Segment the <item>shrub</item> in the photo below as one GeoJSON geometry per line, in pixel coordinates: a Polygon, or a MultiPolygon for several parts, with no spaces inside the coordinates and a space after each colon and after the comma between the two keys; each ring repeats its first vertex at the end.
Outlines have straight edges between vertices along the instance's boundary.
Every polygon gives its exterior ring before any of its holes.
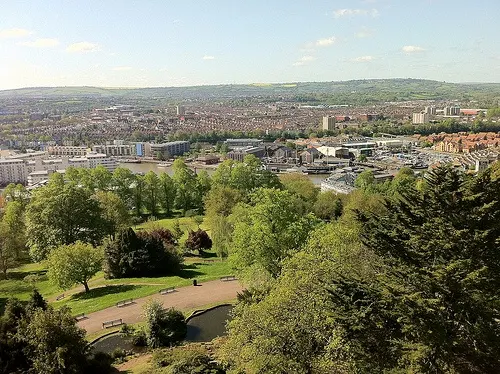
{"type": "Polygon", "coordinates": [[[177,251],[173,244],[166,244],[170,240],[171,234],[168,230],[154,230],[152,234],[146,231],[136,234],[131,228],[121,231],[116,235],[115,239],[110,241],[105,244],[105,271],[108,278],[119,278],[166,275],[174,273],[179,269],[182,262],[182,258],[177,251]]]}
{"type": "Polygon", "coordinates": [[[144,314],[146,321],[146,331],[145,329],[147,344],[149,347],[154,348],[176,344],[183,340],[187,331],[187,326],[183,313],[173,308],[167,309],[163,309],[163,304],[155,300],[152,300],[144,306],[144,314]]]}
{"type": "Polygon", "coordinates": [[[189,230],[188,238],[185,243],[186,247],[193,251],[197,250],[200,252],[204,250],[212,248],[212,241],[206,231],[199,229],[196,231],[189,230]]]}

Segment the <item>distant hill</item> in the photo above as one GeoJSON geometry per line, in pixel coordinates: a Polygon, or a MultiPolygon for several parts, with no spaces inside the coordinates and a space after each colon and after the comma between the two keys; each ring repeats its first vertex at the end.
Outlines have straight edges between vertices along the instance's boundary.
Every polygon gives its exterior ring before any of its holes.
{"type": "Polygon", "coordinates": [[[268,98],[299,101],[304,102],[317,102],[333,104],[366,104],[393,101],[398,101],[426,99],[433,100],[451,100],[491,102],[497,105],[500,97],[500,84],[494,83],[480,83],[462,84],[416,79],[368,79],[360,80],[329,82],[316,82],[264,83],[229,85],[216,85],[181,87],[127,88],[71,87],[50,87],[26,88],[0,91],[0,99],[13,98],[61,98],[70,99],[93,98],[111,98],[144,99],[155,98],[183,100],[192,99],[263,98],[268,98]]]}

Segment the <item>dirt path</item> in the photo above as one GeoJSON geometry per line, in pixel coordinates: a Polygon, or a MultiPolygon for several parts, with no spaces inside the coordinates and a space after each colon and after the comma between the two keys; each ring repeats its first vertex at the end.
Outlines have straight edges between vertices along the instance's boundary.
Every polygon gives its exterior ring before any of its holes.
{"type": "Polygon", "coordinates": [[[86,330],[88,334],[102,330],[102,322],[118,319],[122,319],[124,323],[136,323],[142,320],[143,305],[150,299],[155,299],[161,301],[166,308],[173,307],[182,310],[197,308],[208,304],[227,301],[236,298],[238,292],[242,291],[242,287],[238,281],[231,281],[223,282],[219,280],[205,282],[197,286],[189,286],[179,288],[174,292],[164,295],[157,294],[134,300],[133,304],[119,308],[117,307],[111,307],[103,310],[88,314],[86,319],[79,321],[78,325],[86,330]]]}

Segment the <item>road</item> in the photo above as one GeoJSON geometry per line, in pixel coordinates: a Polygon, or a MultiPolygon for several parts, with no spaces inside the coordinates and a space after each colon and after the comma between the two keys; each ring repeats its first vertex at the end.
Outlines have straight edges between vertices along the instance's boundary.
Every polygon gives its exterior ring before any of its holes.
{"type": "Polygon", "coordinates": [[[103,322],[118,319],[122,319],[124,323],[132,324],[142,321],[143,306],[149,299],[155,299],[163,302],[164,308],[174,307],[180,310],[186,310],[198,308],[209,304],[228,301],[236,298],[238,292],[242,292],[243,288],[238,281],[229,281],[223,282],[219,280],[205,282],[196,286],[190,286],[178,288],[174,292],[164,295],[157,294],[134,300],[134,303],[120,308],[115,306],[108,308],[86,315],[86,318],[76,323],[81,327],[85,329],[89,334],[101,331],[103,322]]]}

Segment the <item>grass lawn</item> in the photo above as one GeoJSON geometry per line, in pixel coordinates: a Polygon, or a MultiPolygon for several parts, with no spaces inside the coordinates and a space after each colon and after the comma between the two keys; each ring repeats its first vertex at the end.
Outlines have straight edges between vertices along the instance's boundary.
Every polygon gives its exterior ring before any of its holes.
{"type": "MultiPolygon", "coordinates": [[[[160,289],[173,286],[180,287],[192,284],[192,279],[196,279],[200,282],[217,279],[222,276],[233,274],[227,261],[221,261],[213,257],[209,259],[204,259],[197,257],[187,257],[183,269],[177,274],[172,276],[143,278],[104,279],[104,275],[101,271],[89,282],[90,292],[86,294],[83,290],[83,285],[67,291],[60,290],[50,282],[44,274],[46,269],[40,264],[31,264],[12,270],[9,274],[10,278],[6,280],[0,280],[0,313],[2,313],[4,304],[9,297],[15,297],[21,300],[28,300],[34,287],[38,288],[40,292],[54,307],[69,306],[74,314],[89,313],[113,306],[119,301],[130,298],[139,298],[157,293],[160,289]],[[39,279],[34,281],[23,280],[29,274],[39,274],[39,279]],[[67,296],[63,299],[55,302],[56,297],[63,293],[67,296]]],[[[209,256],[214,256],[214,252],[208,252],[209,256]]]]}
{"type": "MultiPolygon", "coordinates": [[[[180,228],[184,233],[179,241],[183,242],[187,239],[189,230],[197,231],[198,227],[192,217],[180,217],[178,218],[172,218],[162,219],[150,222],[146,222],[142,224],[135,226],[134,229],[137,230],[147,229],[149,227],[153,227],[156,225],[163,227],[171,231],[173,230],[176,220],[178,220],[180,228]]],[[[203,222],[200,226],[201,229],[206,230],[208,229],[203,222]]]]}

